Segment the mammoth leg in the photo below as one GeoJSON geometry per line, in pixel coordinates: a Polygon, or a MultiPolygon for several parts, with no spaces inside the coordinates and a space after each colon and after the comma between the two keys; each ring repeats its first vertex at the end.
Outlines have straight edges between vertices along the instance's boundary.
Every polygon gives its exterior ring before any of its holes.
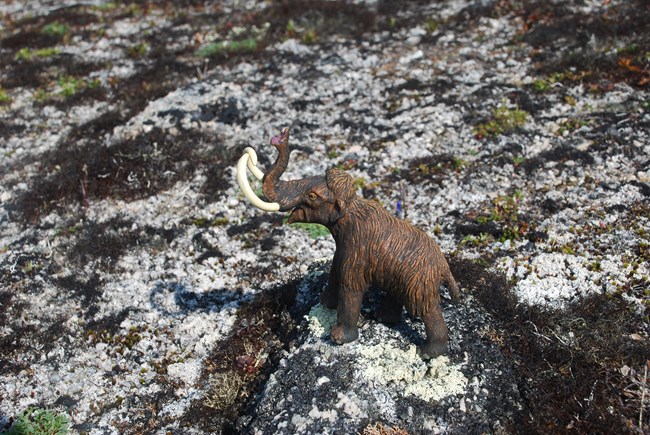
{"type": "Polygon", "coordinates": [[[333,266],[329,276],[327,288],[321,292],[320,299],[320,303],[324,306],[328,308],[333,309],[337,307],[338,303],[338,290],[339,282],[338,275],[335,271],[333,266]]]}
{"type": "Polygon", "coordinates": [[[338,344],[350,343],[358,338],[358,329],[357,324],[362,302],[364,292],[360,291],[354,291],[343,287],[339,289],[339,298],[337,312],[337,324],[331,328],[331,339],[338,344]]]}
{"type": "Polygon", "coordinates": [[[386,294],[383,299],[380,305],[375,312],[375,315],[378,321],[388,324],[396,324],[400,321],[402,313],[403,304],[396,298],[390,294],[386,294]]]}
{"type": "Polygon", "coordinates": [[[435,306],[424,316],[422,318],[425,324],[426,334],[426,340],[424,344],[419,347],[418,352],[425,361],[447,353],[448,349],[448,329],[444,320],[439,304],[435,304],[435,306]]]}

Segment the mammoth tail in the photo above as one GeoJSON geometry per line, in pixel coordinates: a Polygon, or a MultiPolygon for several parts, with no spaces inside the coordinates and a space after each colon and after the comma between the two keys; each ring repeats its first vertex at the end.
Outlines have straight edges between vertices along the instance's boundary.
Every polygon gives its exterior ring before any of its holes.
{"type": "Polygon", "coordinates": [[[447,285],[449,289],[452,300],[456,303],[460,301],[460,290],[458,285],[449,267],[447,267],[446,274],[443,278],[447,285]]]}

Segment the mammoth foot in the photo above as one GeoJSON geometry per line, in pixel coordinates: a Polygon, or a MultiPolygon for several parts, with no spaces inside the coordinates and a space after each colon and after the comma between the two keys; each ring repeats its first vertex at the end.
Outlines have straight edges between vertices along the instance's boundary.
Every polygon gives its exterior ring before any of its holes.
{"type": "Polygon", "coordinates": [[[422,345],[418,347],[418,354],[422,359],[426,361],[435,358],[448,352],[448,345],[446,341],[444,342],[426,342],[422,345]]]}
{"type": "Polygon", "coordinates": [[[342,326],[337,324],[331,328],[331,337],[334,342],[338,344],[343,344],[351,342],[358,338],[358,328],[345,328],[342,326]]]}

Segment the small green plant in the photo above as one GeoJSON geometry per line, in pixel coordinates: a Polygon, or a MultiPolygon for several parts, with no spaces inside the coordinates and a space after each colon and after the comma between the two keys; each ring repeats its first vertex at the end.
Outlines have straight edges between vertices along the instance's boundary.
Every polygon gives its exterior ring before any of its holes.
{"type": "Polygon", "coordinates": [[[485,233],[480,233],[478,236],[470,235],[465,236],[461,241],[460,246],[464,246],[465,245],[479,247],[484,247],[488,246],[492,242],[494,242],[494,238],[491,234],[485,233]]]}
{"type": "Polygon", "coordinates": [[[0,105],[5,105],[10,103],[11,102],[11,98],[1,86],[0,89],[0,105]]]}
{"type": "Polygon", "coordinates": [[[591,121],[580,117],[573,117],[575,118],[570,118],[562,122],[557,132],[558,135],[562,136],[566,133],[572,132],[577,130],[583,127],[591,124],[591,121]]]}
{"type": "Polygon", "coordinates": [[[474,131],[476,136],[480,139],[486,137],[495,137],[512,131],[524,125],[528,119],[528,113],[517,108],[512,109],[508,108],[504,100],[501,105],[493,110],[491,118],[488,122],[478,125],[474,131]]]}
{"type": "Polygon", "coordinates": [[[291,38],[296,36],[298,32],[297,27],[295,23],[292,19],[289,19],[285,27],[285,32],[287,36],[291,38]]]}
{"type": "Polygon", "coordinates": [[[137,16],[144,15],[145,11],[141,6],[136,3],[129,3],[126,9],[127,14],[131,16],[137,16]]]}
{"type": "Polygon", "coordinates": [[[67,76],[58,80],[58,85],[61,87],[60,94],[67,97],[71,96],[75,94],[81,90],[84,86],[83,80],[71,76],[67,76]]]}
{"type": "Polygon", "coordinates": [[[23,60],[30,61],[36,58],[45,58],[54,56],[59,54],[61,52],[57,49],[52,47],[46,48],[37,49],[33,50],[26,47],[21,48],[15,56],[15,60],[23,60]]]}
{"type": "Polygon", "coordinates": [[[534,81],[533,86],[537,92],[546,92],[551,87],[551,83],[547,80],[545,79],[538,79],[534,81]]]}
{"type": "Polygon", "coordinates": [[[590,74],[588,72],[584,72],[578,73],[572,71],[566,70],[568,71],[556,72],[545,77],[537,79],[533,82],[533,86],[537,92],[546,92],[557,83],[565,81],[577,81],[590,74]]]}
{"type": "Polygon", "coordinates": [[[107,3],[102,3],[98,5],[94,6],[92,6],[92,9],[98,11],[110,11],[117,8],[117,4],[114,2],[105,2],[107,3]]]}
{"type": "Polygon", "coordinates": [[[313,44],[317,42],[318,40],[318,36],[317,32],[313,29],[308,29],[303,35],[301,39],[303,43],[308,44],[313,44]]]}
{"type": "Polygon", "coordinates": [[[90,80],[90,81],[74,77],[75,76],[65,76],[56,81],[60,88],[59,94],[65,97],[70,97],[85,89],[92,89],[98,87],[100,84],[99,80],[90,80]]]}
{"type": "Polygon", "coordinates": [[[68,433],[69,429],[69,420],[66,415],[56,414],[50,410],[33,407],[29,407],[20,414],[12,426],[7,432],[8,435],[63,435],[68,433]]]}
{"type": "Polygon", "coordinates": [[[32,272],[36,267],[32,261],[33,260],[27,260],[23,268],[23,271],[28,274],[32,272]]]}
{"type": "Polygon", "coordinates": [[[136,45],[128,47],[126,50],[128,56],[133,59],[140,58],[146,55],[146,54],[149,50],[149,45],[145,43],[141,43],[136,45]]]}
{"type": "Polygon", "coordinates": [[[526,158],[522,156],[513,156],[512,159],[512,161],[515,166],[519,166],[526,161],[526,158]]]}
{"type": "MultiPolygon", "coordinates": [[[[576,244],[573,242],[561,243],[554,239],[550,239],[548,242],[548,252],[560,253],[568,255],[575,255],[576,249],[576,244]]],[[[600,267],[600,263],[598,263],[598,267],[600,267]]]]}
{"type": "Polygon", "coordinates": [[[41,88],[39,88],[35,90],[35,91],[32,95],[33,99],[39,102],[43,102],[49,100],[52,96],[52,94],[41,88]]]}
{"type": "Polygon", "coordinates": [[[520,218],[518,208],[519,202],[524,197],[521,191],[517,190],[511,195],[501,195],[492,200],[491,206],[485,210],[484,214],[475,218],[478,223],[495,222],[500,224],[502,232],[500,239],[501,243],[507,240],[520,240],[524,235],[530,231],[530,224],[520,218]]]}
{"type": "Polygon", "coordinates": [[[89,341],[94,344],[101,343],[105,343],[111,346],[111,351],[121,355],[132,348],[143,339],[143,334],[148,333],[148,326],[132,326],[126,333],[118,334],[113,334],[109,331],[105,329],[97,330],[86,330],[86,336],[89,341]]]}
{"type": "Polygon", "coordinates": [[[456,172],[460,172],[468,165],[467,161],[461,158],[457,157],[455,157],[452,163],[453,170],[456,172]]]}
{"type": "Polygon", "coordinates": [[[196,56],[203,57],[210,57],[223,54],[230,54],[249,53],[255,51],[257,48],[257,41],[251,37],[240,41],[220,41],[207,44],[201,47],[195,52],[196,56]]]}
{"type": "Polygon", "coordinates": [[[421,163],[413,167],[417,173],[424,176],[442,174],[450,170],[458,173],[463,171],[470,163],[466,160],[460,157],[452,157],[448,159],[446,157],[438,161],[421,163]]]}
{"type": "Polygon", "coordinates": [[[437,30],[438,26],[438,22],[433,19],[433,18],[430,17],[425,20],[424,24],[424,28],[427,33],[427,34],[431,34],[435,32],[437,30]]]}
{"type": "Polygon", "coordinates": [[[298,228],[307,232],[312,239],[316,239],[320,237],[324,237],[329,235],[330,231],[324,226],[319,224],[311,223],[295,223],[291,226],[298,228]]]}
{"type": "Polygon", "coordinates": [[[300,38],[303,43],[308,44],[312,44],[318,41],[318,35],[315,29],[313,28],[306,29],[298,26],[292,19],[289,19],[285,27],[285,32],[284,36],[289,39],[292,38],[300,38]]]}
{"type": "Polygon", "coordinates": [[[366,188],[368,184],[366,179],[362,177],[357,177],[354,179],[354,183],[355,189],[362,189],[366,188]]]}
{"type": "Polygon", "coordinates": [[[64,37],[68,34],[70,29],[68,25],[55,21],[50,23],[49,23],[42,28],[42,33],[52,36],[64,37]]]}

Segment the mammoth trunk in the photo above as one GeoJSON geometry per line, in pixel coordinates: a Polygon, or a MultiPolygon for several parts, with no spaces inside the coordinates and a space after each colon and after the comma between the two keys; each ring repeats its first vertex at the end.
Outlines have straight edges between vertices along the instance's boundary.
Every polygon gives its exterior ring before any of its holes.
{"type": "Polygon", "coordinates": [[[314,180],[324,178],[322,177],[315,177],[291,181],[283,181],[279,179],[285,171],[288,165],[291,150],[288,145],[289,137],[289,129],[285,129],[281,135],[275,136],[271,139],[271,143],[278,151],[278,157],[274,163],[264,176],[263,180],[262,189],[265,196],[269,201],[278,202],[280,205],[280,211],[287,211],[292,209],[299,205],[312,186],[316,184],[314,180]]]}
{"type": "Polygon", "coordinates": [[[281,135],[275,136],[271,139],[271,143],[278,151],[278,156],[275,162],[265,175],[263,179],[262,189],[265,196],[271,201],[278,201],[277,194],[277,186],[281,183],[279,179],[288,166],[290,151],[288,144],[289,136],[289,129],[285,129],[281,135]]]}

